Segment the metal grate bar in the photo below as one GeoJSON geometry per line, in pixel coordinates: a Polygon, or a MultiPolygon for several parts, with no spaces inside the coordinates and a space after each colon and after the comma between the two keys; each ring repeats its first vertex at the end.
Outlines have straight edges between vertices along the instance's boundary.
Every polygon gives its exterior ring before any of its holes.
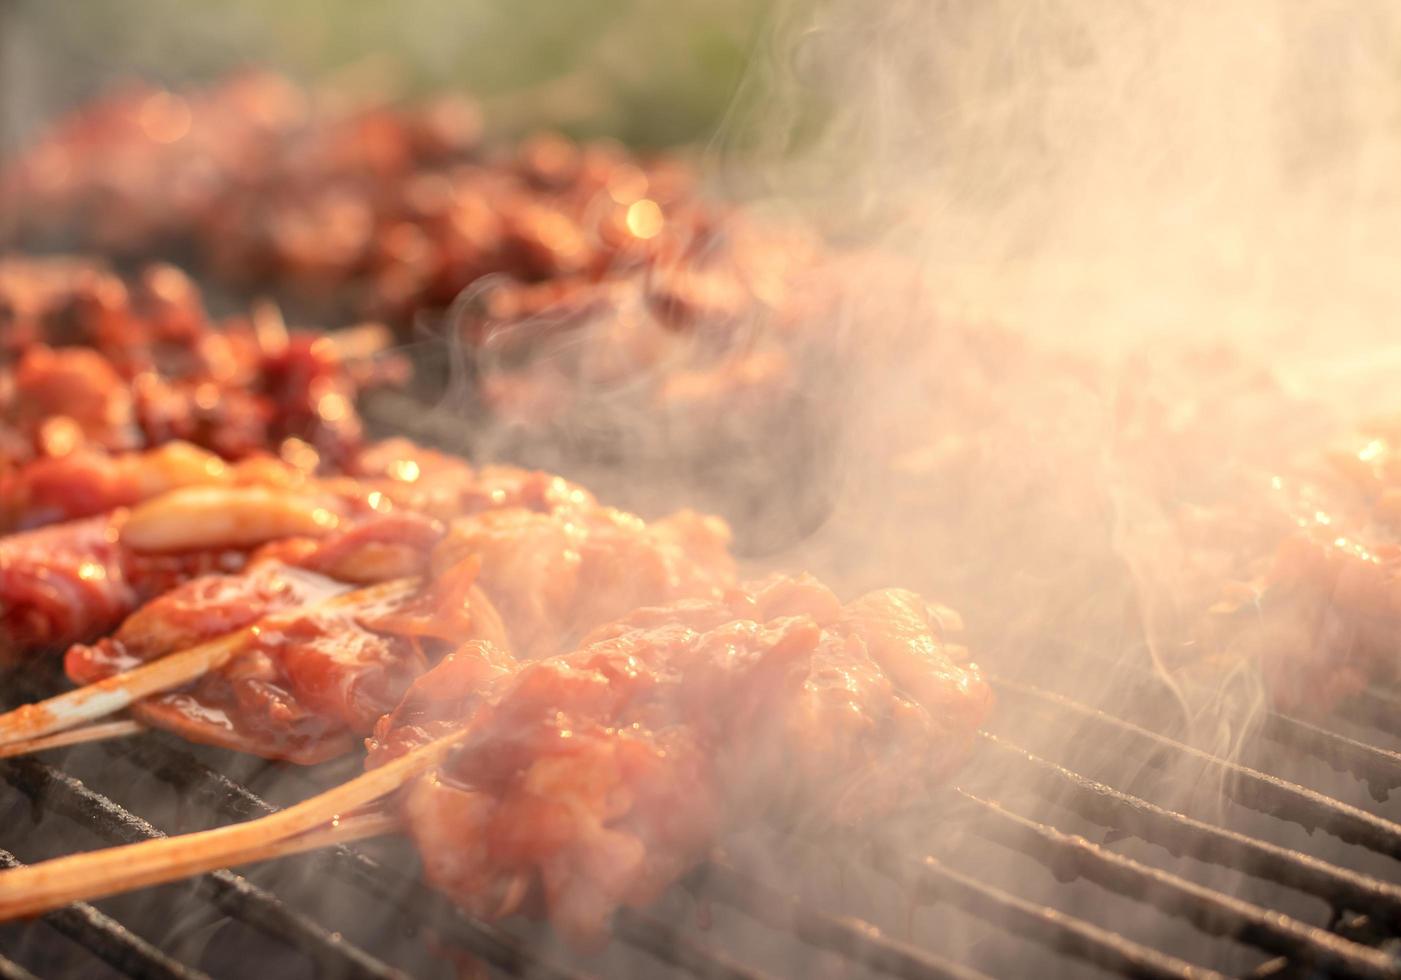
{"type": "Polygon", "coordinates": [[[1374,799],[1381,803],[1387,799],[1391,790],[1401,787],[1401,753],[1377,747],[1292,716],[1267,712],[1262,727],[1262,734],[1280,744],[1320,759],[1337,771],[1345,771],[1365,781],[1374,799]]]}
{"type": "Polygon", "coordinates": [[[729,957],[697,942],[685,933],[662,921],[632,909],[624,908],[615,913],[612,929],[617,936],[660,960],[706,980],[768,980],[769,975],[738,963],[729,957]]]}
{"type": "MultiPolygon", "coordinates": [[[[1377,747],[1289,714],[1267,710],[1262,713],[1261,735],[1290,748],[1323,760],[1337,771],[1345,771],[1367,782],[1374,797],[1379,801],[1385,800],[1389,791],[1401,785],[1401,753],[1377,747]]],[[[1133,663],[1122,663],[1096,657],[1094,661],[1106,671],[1127,672],[1149,693],[1160,692],[1170,683],[1161,673],[1133,663]]],[[[1178,687],[1198,698],[1209,699],[1218,694],[1203,684],[1182,678],[1173,678],[1170,686],[1178,687]]],[[[1393,718],[1401,712],[1401,702],[1379,691],[1373,691],[1374,710],[1379,713],[1391,712],[1393,718]]],[[[1393,722],[1396,731],[1401,735],[1401,723],[1393,722]]]]}
{"type": "Polygon", "coordinates": [[[783,893],[721,862],[711,861],[697,874],[696,883],[706,896],[726,903],[775,929],[792,933],[809,944],[838,953],[853,961],[908,980],[986,980],[985,975],[971,968],[937,956],[919,947],[889,938],[872,925],[861,920],[834,916],[811,909],[794,897],[783,893]]]}
{"type": "Polygon", "coordinates": [[[1242,870],[1262,878],[1315,895],[1330,903],[1336,909],[1347,908],[1366,913],[1401,933],[1401,887],[1329,863],[1298,852],[1188,817],[1118,790],[1039,757],[1024,748],[990,733],[980,733],[984,741],[1018,764],[1031,778],[1032,787],[1049,800],[1058,800],[1065,791],[1073,795],[1076,812],[1108,829],[1128,832],[1178,855],[1185,854],[1225,867],[1242,870]]]}
{"type": "Polygon", "coordinates": [[[1059,877],[1083,877],[1130,898],[1149,903],[1189,921],[1208,934],[1234,937],[1266,950],[1318,966],[1338,975],[1373,980],[1393,980],[1401,976],[1401,964],[1390,954],[1346,940],[1327,931],[1233,897],[1101,848],[1081,836],[1068,834],[1005,810],[1001,805],[959,789],[959,796],[981,807],[985,817],[971,824],[976,833],[1038,860],[1059,877]]]}
{"type": "Polygon", "coordinates": [[[139,737],[101,742],[98,747],[110,757],[124,759],[180,791],[182,798],[231,818],[242,820],[251,819],[273,813],[276,808],[231,778],[206,765],[188,752],[170,742],[171,737],[162,732],[149,732],[139,737]]]}
{"type": "Polygon", "coordinates": [[[1376,688],[1370,688],[1348,700],[1344,707],[1349,717],[1368,725],[1380,731],[1397,736],[1401,736],[1401,698],[1393,692],[1376,688]]]}
{"type": "Polygon", "coordinates": [[[1144,980],[1226,980],[1222,974],[1144,945],[1056,909],[1020,898],[947,866],[931,856],[914,860],[883,847],[873,852],[877,868],[914,891],[926,901],[946,900],[997,926],[1055,950],[1119,974],[1144,980]]]}
{"type": "MultiPolygon", "coordinates": [[[[205,973],[178,962],[110,917],[86,903],[77,903],[43,916],[44,920],[61,933],[81,944],[115,969],[130,976],[152,980],[210,980],[205,973]]],[[[8,851],[0,849],[0,868],[13,868],[22,866],[20,861],[8,851]]]]}
{"type": "Polygon", "coordinates": [[[1299,785],[1210,754],[1051,691],[995,677],[993,683],[999,693],[1026,701],[1035,701],[1056,710],[1071,714],[1122,739],[1138,744],[1151,764],[1160,753],[1195,761],[1225,777],[1223,781],[1226,792],[1240,804],[1297,824],[1311,831],[1321,827],[1346,842],[1357,844],[1401,860],[1401,825],[1299,785]]]}
{"type": "Polygon", "coordinates": [[[563,968],[541,957],[520,940],[496,926],[466,915],[414,877],[400,874],[349,848],[339,848],[326,854],[332,870],[348,882],[396,912],[403,923],[411,926],[430,925],[439,936],[451,940],[483,961],[512,976],[527,976],[534,980],[589,980],[589,974],[563,968]]]}
{"type": "MultiPolygon", "coordinates": [[[[283,904],[277,898],[225,869],[202,876],[199,880],[219,909],[295,946],[323,968],[339,976],[364,978],[370,980],[400,980],[402,974],[283,904]]],[[[128,843],[165,836],[159,830],[106,797],[89,789],[80,781],[32,758],[0,759],[0,776],[32,799],[115,842],[128,843]]]]}
{"type": "Polygon", "coordinates": [[[0,980],[38,980],[38,978],[23,967],[0,955],[0,980]]]}

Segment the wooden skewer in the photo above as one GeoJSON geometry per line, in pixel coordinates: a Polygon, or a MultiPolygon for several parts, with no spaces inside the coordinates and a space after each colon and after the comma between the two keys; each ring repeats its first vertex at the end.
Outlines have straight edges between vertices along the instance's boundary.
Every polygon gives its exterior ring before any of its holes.
{"type": "Polygon", "coordinates": [[[218,669],[249,644],[254,635],[250,629],[245,629],[158,659],[135,669],[32,704],[22,706],[0,716],[0,746],[30,740],[76,727],[122,710],[141,698],[180,686],[210,671],[218,669]]]}
{"type": "Polygon", "coordinates": [[[391,816],[342,816],[388,795],[436,764],[451,748],[473,732],[469,725],[342,785],[282,811],[228,827],[136,843],[46,861],[0,872],[0,921],[41,914],[74,902],[97,899],[226,867],[390,831],[396,824],[391,816]]]}
{"type": "Polygon", "coordinates": [[[401,830],[402,822],[396,813],[385,812],[381,813],[365,813],[333,820],[327,827],[291,837],[256,848],[251,848],[240,855],[230,855],[225,866],[230,867],[245,864],[251,864],[317,849],[395,833],[401,830]]]}
{"type": "Polygon", "coordinates": [[[278,355],[286,349],[290,341],[288,328],[279,305],[269,298],[261,298],[252,304],[249,316],[259,348],[267,355],[278,355]]]}
{"type": "MultiPolygon", "coordinates": [[[[178,687],[221,667],[250,644],[259,628],[255,625],[158,659],[137,668],[29,705],[22,706],[0,716],[0,746],[29,741],[79,726],[122,710],[142,698],[178,687]]],[[[377,601],[407,593],[419,587],[420,579],[395,580],[336,595],[316,605],[325,608],[377,601]]]]}
{"type": "Polygon", "coordinates": [[[387,326],[379,323],[367,322],[327,332],[324,336],[332,342],[339,357],[344,361],[360,360],[372,357],[388,349],[393,343],[393,335],[387,326]]]}
{"type": "Polygon", "coordinates": [[[131,736],[148,730],[146,726],[137,721],[129,719],[83,726],[56,734],[0,746],[0,758],[7,758],[30,754],[49,749],[131,736]]]}
{"type": "MultiPolygon", "coordinates": [[[[374,322],[366,322],[326,332],[321,335],[333,344],[339,357],[345,361],[364,359],[380,353],[392,345],[394,336],[386,325],[374,322]]],[[[279,305],[271,299],[263,298],[251,305],[250,317],[260,349],[269,354],[278,354],[287,348],[291,335],[279,305]]]]}

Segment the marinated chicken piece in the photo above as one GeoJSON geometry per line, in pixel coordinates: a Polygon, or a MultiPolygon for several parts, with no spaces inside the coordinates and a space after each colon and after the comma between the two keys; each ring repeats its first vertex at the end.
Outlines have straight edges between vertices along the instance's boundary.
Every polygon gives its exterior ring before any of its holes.
{"type": "Polygon", "coordinates": [[[109,361],[96,351],[82,348],[51,349],[40,344],[27,350],[16,366],[13,379],[12,411],[6,413],[7,425],[12,426],[19,436],[39,446],[49,446],[53,438],[52,422],[64,419],[82,441],[115,450],[137,448],[141,443],[141,434],[136,421],[134,400],[130,389],[109,361]]]}
{"type": "Polygon", "coordinates": [[[230,464],[209,451],[178,440],[148,450],[114,453],[83,446],[59,456],[45,456],[25,462],[0,475],[0,528],[24,529],[134,506],[177,490],[187,491],[166,497],[149,518],[155,532],[183,543],[196,542],[200,535],[227,538],[230,523],[260,539],[296,533],[295,525],[273,532],[256,526],[308,499],[329,512],[395,509],[448,516],[510,501],[545,506],[551,494],[563,500],[590,501],[585,492],[557,477],[501,468],[475,469],[465,461],[397,439],[367,447],[347,460],[351,468],[364,476],[320,476],[302,467],[319,465],[320,456],[292,453],[288,459],[256,454],[230,464]]]}
{"type": "MultiPolygon", "coordinates": [[[[258,629],[229,663],[177,691],[148,698],[130,710],[149,725],[170,729],[191,740],[305,764],[323,761],[353,749],[355,736],[368,734],[377,718],[395,706],[411,682],[451,647],[465,638],[480,637],[504,648],[507,641],[496,615],[473,585],[474,566],[450,570],[426,588],[341,604],[327,601],[351,590],[352,584],[315,569],[352,564],[355,547],[373,549],[405,530],[402,517],[370,517],[361,527],[306,548],[289,549],[284,542],[257,553],[243,573],[200,577],[166,592],[130,616],[112,637],[68,649],[64,669],[75,683],[87,684],[136,667],[142,663],[254,625],[258,629]]],[[[390,573],[402,570],[372,556],[368,562],[390,573]]]]}
{"type": "Polygon", "coordinates": [[[144,554],[123,543],[120,534],[128,512],[120,509],[112,513],[0,537],[0,655],[10,660],[39,649],[61,647],[111,629],[146,600],[191,577],[215,571],[235,571],[247,556],[236,549],[222,548],[144,554]]]}
{"type": "Polygon", "coordinates": [[[105,637],[90,645],[75,644],[66,653],[65,668],[74,683],[85,684],[133,668],[143,663],[243,628],[272,613],[313,605],[351,589],[351,585],[283,562],[272,556],[256,557],[242,572],[197,577],[163,593],[129,616],[111,637],[105,637]]]}
{"type": "MultiPolygon", "coordinates": [[[[450,649],[475,636],[501,650],[537,655],[556,652],[561,642],[629,608],[679,597],[716,597],[732,577],[726,530],[719,520],[685,512],[648,525],[632,515],[602,507],[555,477],[500,468],[481,471],[481,486],[459,488],[457,500],[466,513],[450,531],[430,516],[392,504],[337,511],[334,526],[314,535],[300,533],[300,515],[319,511],[278,486],[191,487],[157,498],[126,518],[121,539],[137,538],[151,552],[167,541],[270,542],[257,549],[243,573],[189,580],[130,615],[114,637],[70,648],[65,665],[74,683],[89,683],[149,660],[257,623],[258,637],[234,661],[183,690],[147,700],[134,710],[140,718],[197,740],[300,762],[318,761],[346,750],[348,733],[365,733],[417,677],[450,649]],[[322,601],[351,587],[422,576],[430,584],[386,604],[342,608],[322,601]],[[267,499],[231,499],[240,493],[262,495],[267,499]],[[499,601],[510,611],[504,619],[494,609],[499,601]]],[[[404,474],[402,464],[414,462],[421,480],[446,472],[471,480],[465,465],[400,443],[383,447],[380,472],[404,474]]],[[[306,482],[337,486],[352,504],[352,487],[367,499],[392,480],[388,476],[358,484],[349,478],[306,482]]]]}
{"type": "Polygon", "coordinates": [[[196,222],[234,188],[242,186],[302,122],[306,114],[305,96],[287,81],[269,73],[241,73],[208,88],[177,93],[142,85],[125,84],[56,121],[40,139],[0,176],[0,231],[12,238],[79,238],[107,250],[131,254],[186,240],[196,222]]]}
{"type": "Polygon", "coordinates": [[[1317,717],[1327,714],[1372,683],[1394,681],[1401,673],[1393,637],[1401,621],[1401,530],[1396,518],[1398,455],[1385,438],[1364,438],[1360,449],[1326,454],[1325,465],[1304,466],[1305,476],[1274,477],[1264,506],[1256,505],[1253,518],[1269,532],[1255,535],[1252,557],[1236,563],[1237,576],[1217,598],[1217,622],[1209,624],[1211,644],[1257,661],[1275,708],[1317,717]]]}
{"type": "Polygon", "coordinates": [[[98,514],[138,503],[175,488],[192,485],[226,483],[233,479],[233,471],[218,456],[177,440],[155,449],[116,455],[83,447],[62,456],[46,456],[31,461],[0,477],[0,528],[24,529],[98,514]]]}
{"type": "Polygon", "coordinates": [[[59,348],[81,347],[99,351],[123,377],[151,369],[170,374],[185,374],[197,365],[202,352],[199,345],[212,327],[198,286],[180,270],[168,264],[153,263],[127,281],[99,261],[73,257],[8,257],[0,257],[0,319],[5,328],[0,347],[0,360],[15,359],[39,343],[59,348]]]}
{"type": "Polygon", "coordinates": [[[555,653],[593,627],[640,606],[687,598],[713,597],[733,581],[734,564],[728,550],[729,530],[721,519],[685,510],[649,524],[633,514],[591,503],[581,506],[571,503],[543,511],[517,505],[488,510],[455,520],[434,558],[435,565],[453,564],[469,556],[481,561],[480,585],[500,610],[519,655],[533,657],[555,653]]]}
{"type": "MultiPolygon", "coordinates": [[[[377,573],[421,574],[443,529],[432,519],[403,509],[386,514],[385,491],[395,484],[389,479],[362,484],[342,478],[316,479],[277,460],[263,459],[212,470],[219,482],[179,486],[127,508],[0,537],[0,622],[5,626],[4,647],[8,657],[83,640],[115,626],[143,602],[192,577],[214,571],[238,571],[250,551],[272,542],[310,565],[346,575],[349,581],[372,580],[377,573]]],[[[111,481],[53,497],[54,505],[80,510],[105,495],[136,495],[147,480],[158,483],[170,475],[143,468],[144,455],[123,463],[111,481]]],[[[156,454],[187,476],[186,463],[211,462],[195,453],[183,454],[168,447],[156,454]]],[[[64,477],[83,477],[84,466],[54,459],[52,472],[64,477]]]]}
{"type": "Polygon", "coordinates": [[[191,442],[230,460],[273,451],[304,456],[316,452],[327,466],[339,466],[360,446],[364,434],[353,402],[364,387],[403,381],[407,365],[397,357],[376,355],[388,339],[384,329],[365,324],[330,337],[287,330],[271,307],[258,307],[250,318],[230,318],[216,325],[206,315],[199,290],[184,274],[169,266],[150,265],[130,287],[98,265],[63,259],[0,259],[0,324],[6,328],[0,359],[15,362],[0,370],[0,455],[12,461],[65,455],[82,448],[110,451],[154,447],[176,439],[191,442]]]}
{"type": "Polygon", "coordinates": [[[359,480],[379,489],[398,506],[444,519],[460,514],[514,507],[545,513],[563,508],[588,508],[596,504],[589,491],[557,475],[498,464],[477,469],[461,458],[415,445],[406,439],[390,439],[365,448],[350,461],[347,471],[359,480]]]}
{"type": "Polygon", "coordinates": [[[594,632],[573,652],[515,666],[485,643],[467,644],[417,681],[399,707],[376,726],[369,764],[381,763],[433,737],[468,726],[472,731],[437,770],[413,784],[402,799],[402,813],[423,860],[427,879],[474,914],[494,918],[537,907],[575,944],[599,943],[615,908],[646,905],[702,858],[720,834],[779,807],[844,823],[875,817],[958,769],[991,705],[991,694],[964,651],[944,639],[953,617],[900,589],[874,593],[846,606],[811,577],[779,578],[729,591],[721,598],[692,600],[641,610],[594,632]]]}

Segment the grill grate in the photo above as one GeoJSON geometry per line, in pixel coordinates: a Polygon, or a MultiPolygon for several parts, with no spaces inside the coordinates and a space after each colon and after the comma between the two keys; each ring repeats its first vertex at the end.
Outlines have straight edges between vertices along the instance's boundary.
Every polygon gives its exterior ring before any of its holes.
{"type": "MultiPolygon", "coordinates": [[[[990,944],[1020,943],[1020,969],[1040,975],[1098,973],[1179,980],[1227,975],[1182,957],[1164,932],[1136,933],[1109,912],[1090,914],[1104,895],[1205,936],[1219,936],[1269,955],[1233,973],[1258,978],[1321,976],[1401,979],[1401,963],[1392,951],[1401,938],[1401,887],[1389,880],[1401,855],[1401,826],[1375,813],[1250,765],[1222,758],[1049,689],[1018,680],[996,679],[1005,714],[1065,723],[1131,757],[1135,767],[1218,782],[1227,799],[1261,816],[1260,833],[1245,833],[1154,801],[1033,751],[1012,733],[984,733],[968,784],[948,793],[977,839],[1055,877],[1046,894],[1029,898],[1030,870],[1009,885],[960,867],[968,858],[868,841],[853,852],[910,896],[971,920],[990,944]],[[1268,901],[1250,901],[1208,884],[1180,865],[1170,871],[1113,847],[1126,837],[1165,850],[1171,857],[1246,876],[1275,888],[1268,901]],[[1278,843],[1291,823],[1361,848],[1380,873],[1367,873],[1278,843]],[[1029,818],[1020,804],[974,785],[976,770],[995,766],[1031,795],[1037,815],[1062,813],[1079,829],[1065,830],[1061,817],[1029,818]],[[1323,902],[1333,914],[1325,927],[1285,908],[1285,890],[1323,902]],[[1070,897],[1076,888],[1095,889],[1093,903],[1070,897]],[[1085,826],[1108,832],[1102,844],[1087,839],[1085,826]]],[[[595,974],[653,976],[660,964],[699,977],[758,978],[817,957],[842,975],[888,974],[916,980],[969,980],[1008,971],[974,945],[935,951],[938,934],[897,940],[877,926],[878,912],[855,918],[800,896],[808,892],[718,857],[691,875],[677,893],[724,905],[741,918],[704,939],[683,924],[689,907],[672,895],[654,911],[621,913],[614,923],[619,948],[600,959],[562,954],[544,930],[495,927],[462,914],[404,870],[355,848],[285,859],[317,869],[381,920],[394,919],[407,938],[370,949],[320,924],[330,914],[318,904],[309,912],[285,893],[226,871],[207,875],[180,893],[300,954],[327,977],[398,977],[411,973],[404,944],[420,949],[425,927],[448,949],[466,951],[501,974],[571,980],[595,974]],[[720,934],[746,935],[759,929],[759,942],[731,943],[720,934]]],[[[100,758],[151,778],[176,793],[184,819],[210,824],[257,817],[276,808],[251,786],[205,763],[200,750],[158,733],[63,751],[64,769],[37,759],[0,760],[0,779],[20,790],[43,820],[52,813],[112,843],[146,839],[162,832],[102,791],[104,764],[79,778],[67,764],[100,758]]],[[[193,978],[206,975],[137,933],[161,931],[116,901],[109,910],[77,905],[45,917],[46,922],[121,975],[193,978]]],[[[1357,779],[1379,803],[1401,783],[1401,754],[1345,733],[1276,713],[1264,717],[1258,739],[1357,779]]],[[[1375,690],[1362,699],[1354,718],[1383,732],[1401,733],[1401,701],[1375,690]]],[[[8,699],[27,700],[47,692],[31,677],[16,677],[0,688],[8,699]]],[[[390,426],[429,442],[415,418],[399,418],[390,426]]],[[[29,976],[24,967],[0,957],[0,979],[29,976]]],[[[277,766],[278,777],[314,787],[327,773],[293,777],[277,766]]],[[[15,829],[0,822],[0,845],[26,848],[3,838],[15,829]]],[[[0,865],[20,860],[0,850],[0,865]]]]}
{"type": "MultiPolygon", "coordinates": [[[[86,903],[79,903],[45,915],[43,919],[64,935],[85,946],[116,970],[147,980],[209,980],[207,974],[179,963],[114,920],[86,903]]],[[[11,868],[22,866],[20,861],[7,851],[0,849],[0,867],[11,868]]],[[[0,977],[9,976],[0,970],[0,977]]]]}
{"type": "Polygon", "coordinates": [[[1308,830],[1322,829],[1347,842],[1358,844],[1384,855],[1401,860],[1401,825],[1302,786],[1197,749],[1058,693],[1000,678],[993,683],[1003,701],[1037,702],[1078,718],[1122,746],[1136,746],[1147,763],[1163,767],[1165,760],[1190,762],[1219,778],[1227,794],[1243,806],[1298,824],[1308,830]]]}
{"type": "MultiPolygon", "coordinates": [[[[320,968],[349,980],[394,980],[402,974],[350,944],[240,876],[228,871],[217,871],[200,877],[199,885],[221,911],[289,943],[306,953],[320,968]]],[[[0,760],[0,777],[25,794],[36,804],[93,830],[111,844],[132,843],[164,836],[159,830],[105,796],[89,789],[80,781],[47,764],[28,758],[0,760]]]]}
{"type": "MultiPolygon", "coordinates": [[[[1189,882],[1022,816],[964,790],[959,798],[983,810],[986,819],[973,824],[981,834],[1035,858],[1062,878],[1081,876],[1188,919],[1206,932],[1234,936],[1283,955],[1251,973],[1266,977],[1309,963],[1341,977],[1394,977],[1401,975],[1391,954],[1189,882]]],[[[985,752],[1012,760],[1026,772],[1031,789],[1050,795],[1067,788],[1078,811],[1097,824],[1309,892],[1338,907],[1365,912],[1378,924],[1394,925],[1401,914],[1401,888],[1163,808],[1045,760],[998,735],[985,734],[985,752]]],[[[1128,976],[1187,978],[1220,975],[1046,905],[1026,900],[928,857],[877,852],[875,865],[931,900],[947,902],[993,925],[1085,962],[1128,976]]],[[[813,910],[789,895],[717,860],[699,871],[688,884],[696,893],[719,900],[796,939],[831,951],[869,968],[905,977],[974,978],[979,971],[886,936],[868,923],[813,910]]],[[[442,936],[509,974],[564,978],[584,975],[550,963],[516,936],[458,914],[445,914],[444,901],[411,879],[349,848],[337,848],[323,860],[339,878],[412,919],[427,916],[442,936]]],[[[227,871],[207,876],[200,889],[223,913],[245,921],[310,955],[329,976],[400,976],[393,968],[306,918],[257,886],[227,871]]],[[[177,789],[189,803],[212,809],[223,819],[243,819],[272,811],[270,803],[158,734],[98,746],[108,756],[127,759],[177,789]]],[[[0,760],[0,776],[46,810],[63,815],[113,842],[150,838],[160,831],[71,775],[36,759],[0,760]]],[[[50,916],[52,923],[128,976],[198,977],[203,975],[174,961],[96,909],[79,906],[50,916]]],[[[657,917],[629,912],[616,923],[618,938],[696,976],[737,978],[765,976],[657,917]]],[[[1065,706],[1059,695],[1022,685],[1024,694],[1065,706]]],[[[1309,806],[1342,805],[1313,793],[1309,806]]],[[[1095,710],[1075,704],[1075,713],[1095,710]]]]}
{"type": "Polygon", "coordinates": [[[1107,829],[1129,833],[1179,854],[1188,854],[1201,860],[1244,871],[1282,885],[1311,893],[1333,905],[1362,911],[1401,931],[1401,888],[1282,847],[1200,821],[1120,791],[1041,758],[997,736],[983,732],[982,738],[1025,772],[1030,785],[1049,800],[1069,791],[1080,814],[1107,829]]]}
{"type": "Polygon", "coordinates": [[[999,927],[1024,936],[1048,948],[1129,977],[1155,978],[1159,980],[1183,980],[1220,977],[1215,971],[1206,970],[1051,907],[1022,899],[945,865],[932,856],[912,858],[882,849],[875,853],[876,866],[928,901],[945,900],[959,905],[999,927]]]}
{"type": "Polygon", "coordinates": [[[1037,859],[1063,878],[1083,877],[1114,891],[1187,919],[1203,931],[1218,936],[1233,936],[1271,952],[1279,953],[1343,976],[1378,980],[1396,975],[1396,962],[1389,954],[1353,943],[1311,926],[1096,846],[1092,842],[1008,811],[999,804],[959,791],[959,795],[980,807],[986,819],[976,823],[976,831],[999,843],[1037,859]]]}
{"type": "Polygon", "coordinates": [[[781,932],[790,932],[803,941],[834,951],[854,961],[907,980],[979,980],[984,974],[933,954],[921,948],[887,938],[864,921],[841,918],[810,909],[800,901],[722,862],[712,861],[699,872],[696,884],[707,896],[734,906],[781,932]]]}

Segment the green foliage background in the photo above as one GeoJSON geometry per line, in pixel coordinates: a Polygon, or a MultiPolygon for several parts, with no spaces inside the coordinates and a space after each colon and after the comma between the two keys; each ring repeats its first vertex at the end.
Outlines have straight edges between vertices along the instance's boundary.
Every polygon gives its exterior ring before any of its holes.
{"type": "Polygon", "coordinates": [[[635,145],[663,145],[704,140],[713,133],[731,102],[771,6],[766,0],[276,0],[0,0],[0,133],[12,144],[44,117],[82,99],[111,80],[134,76],[175,84],[201,79],[250,63],[278,67],[309,83],[326,80],[399,94],[456,88],[482,98],[495,128],[511,131],[549,123],[579,135],[611,135],[635,145]]]}

